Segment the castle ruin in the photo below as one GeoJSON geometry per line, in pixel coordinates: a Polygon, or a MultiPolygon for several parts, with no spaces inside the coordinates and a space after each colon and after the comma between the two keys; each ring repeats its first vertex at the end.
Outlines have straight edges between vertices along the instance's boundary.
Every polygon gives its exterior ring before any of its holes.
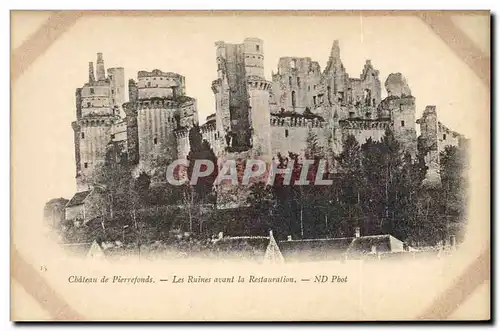
{"type": "MultiPolygon", "coordinates": [[[[231,44],[220,41],[216,42],[217,77],[211,85],[215,98],[215,113],[208,116],[200,128],[203,138],[208,141],[218,157],[226,158],[243,153],[268,158],[291,152],[303,154],[309,132],[314,132],[326,155],[341,153],[343,141],[351,134],[362,144],[369,138],[378,141],[383,137],[386,129],[391,128],[404,151],[415,157],[419,150],[424,152],[429,171],[427,181],[439,183],[439,153],[445,146],[461,144],[463,136],[450,130],[437,120],[436,106],[427,106],[421,119],[416,120],[415,99],[407,82],[401,73],[391,73],[384,82],[388,97],[382,98],[381,83],[378,71],[368,59],[358,77],[350,77],[342,64],[339,42],[334,40],[326,67],[322,71],[319,63],[307,57],[282,57],[269,82],[264,75],[264,42],[257,38],[247,38],[240,44],[231,44]],[[417,138],[416,124],[420,124],[421,135],[417,138]]],[[[129,97],[125,100],[125,77],[123,68],[109,68],[106,73],[102,54],[98,52],[96,72],[90,62],[88,82],[76,90],[76,121],[72,123],[74,133],[77,187],[79,191],[89,190],[94,170],[104,161],[107,145],[116,144],[121,147],[129,162],[136,165],[147,164],[156,158],[163,158],[166,162],[186,157],[189,152],[189,129],[199,123],[196,99],[186,95],[186,83],[183,75],[159,70],[137,72],[137,81],[131,79],[128,83],[129,97]]]]}

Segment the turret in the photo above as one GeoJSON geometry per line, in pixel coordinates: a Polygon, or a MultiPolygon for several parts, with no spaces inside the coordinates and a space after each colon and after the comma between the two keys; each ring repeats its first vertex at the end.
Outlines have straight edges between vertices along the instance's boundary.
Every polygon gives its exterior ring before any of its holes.
{"type": "Polygon", "coordinates": [[[264,78],[264,63],[263,40],[256,38],[245,38],[244,43],[245,71],[247,76],[256,76],[264,78]]]}
{"type": "Polygon", "coordinates": [[[129,79],[128,85],[129,89],[129,101],[131,104],[135,104],[137,102],[138,96],[138,89],[137,84],[133,79],[129,79]]]}
{"type": "Polygon", "coordinates": [[[95,80],[94,71],[93,62],[89,62],[89,70],[88,68],[89,73],[87,74],[89,74],[88,83],[91,84],[96,81],[95,80]]]}
{"type": "Polygon", "coordinates": [[[103,58],[103,54],[101,53],[97,53],[97,64],[96,71],[97,79],[98,81],[102,81],[105,80],[105,71],[103,58]]]}
{"type": "Polygon", "coordinates": [[[331,60],[340,60],[340,51],[339,42],[338,40],[334,40],[331,50],[330,57],[331,60]]]}

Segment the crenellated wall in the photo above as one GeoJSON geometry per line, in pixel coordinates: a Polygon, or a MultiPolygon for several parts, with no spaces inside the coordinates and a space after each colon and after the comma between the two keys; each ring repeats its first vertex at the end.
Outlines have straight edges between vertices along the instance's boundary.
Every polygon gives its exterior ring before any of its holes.
{"type": "Polygon", "coordinates": [[[273,157],[279,154],[286,155],[290,152],[297,153],[302,155],[307,147],[307,138],[310,132],[314,133],[318,139],[318,143],[322,146],[326,146],[327,138],[326,132],[324,129],[326,123],[324,121],[321,117],[306,117],[302,115],[273,114],[270,119],[271,129],[271,153],[273,157]]]}
{"type": "Polygon", "coordinates": [[[138,99],[159,98],[173,98],[185,95],[185,80],[184,76],[170,72],[163,72],[158,69],[156,69],[150,72],[146,71],[139,71],[137,77],[138,99]]]}
{"type": "MultiPolygon", "coordinates": [[[[379,71],[374,68],[370,60],[366,60],[358,79],[349,77],[341,60],[339,42],[334,40],[327,63],[323,71],[317,62],[308,57],[280,57],[276,73],[272,72],[272,81],[266,81],[264,74],[264,43],[259,38],[246,38],[239,44],[216,42],[217,79],[212,82],[216,110],[200,128],[203,139],[208,141],[217,156],[223,160],[237,156],[270,157],[291,152],[302,154],[307,147],[307,136],[315,134],[327,157],[340,153],[345,139],[352,134],[361,144],[370,138],[379,142],[390,127],[402,148],[415,157],[419,149],[425,153],[425,160],[429,168],[427,183],[439,183],[439,153],[447,146],[458,146],[465,138],[437,121],[436,106],[427,106],[418,122],[415,117],[415,99],[402,73],[390,73],[385,82],[387,97],[382,100],[379,71]],[[421,136],[417,139],[416,124],[420,124],[421,136]]],[[[79,191],[88,189],[88,182],[96,166],[104,161],[106,147],[110,143],[121,146],[126,153],[130,163],[137,164],[160,158],[166,160],[186,157],[190,151],[189,130],[199,123],[196,99],[187,96],[185,78],[180,74],[158,70],[137,72],[137,80],[128,80],[129,100],[125,101],[125,77],[123,68],[109,68],[106,73],[102,54],[98,53],[95,74],[93,64],[89,62],[89,80],[75,92],[76,108],[76,121],[72,123],[75,145],[76,177],[79,191]],[[120,118],[121,109],[127,117],[120,118]]]]}
{"type": "MultiPolygon", "coordinates": [[[[358,119],[346,119],[344,120],[340,120],[339,123],[341,129],[342,135],[342,141],[345,141],[349,135],[353,135],[360,144],[364,143],[370,138],[375,141],[381,141],[385,134],[386,129],[391,127],[391,122],[388,120],[380,120],[358,119]]],[[[339,151],[335,151],[338,153],[339,151]]]]}
{"type": "Polygon", "coordinates": [[[75,97],[76,101],[76,121],[71,124],[74,132],[75,154],[77,189],[80,191],[88,189],[90,181],[97,167],[104,162],[107,144],[112,140],[113,128],[116,123],[120,122],[119,111],[124,95],[124,72],[123,68],[112,68],[108,70],[108,76],[106,76],[103,57],[102,53],[97,53],[97,61],[96,72],[94,73],[93,63],[89,62],[88,82],[83,85],[83,87],[76,89],[75,97]]]}

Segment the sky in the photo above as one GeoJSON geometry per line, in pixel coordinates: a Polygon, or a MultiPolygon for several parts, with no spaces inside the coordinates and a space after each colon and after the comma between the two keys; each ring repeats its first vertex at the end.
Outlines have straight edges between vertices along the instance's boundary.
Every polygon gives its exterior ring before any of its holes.
{"type": "MultiPolygon", "coordinates": [[[[96,52],[103,52],[105,67],[125,67],[126,80],[136,77],[138,71],[158,69],[183,74],[186,79],[186,93],[197,99],[200,122],[215,110],[211,81],[216,79],[215,42],[219,40],[231,43],[241,43],[245,37],[258,37],[264,41],[264,62],[266,79],[271,80],[271,71],[276,69],[279,58],[283,56],[310,57],[324,68],[334,39],[339,40],[341,56],[344,66],[351,77],[359,77],[366,59],[370,59],[374,67],[380,71],[382,86],[389,74],[399,72],[404,75],[416,100],[417,119],[427,105],[436,105],[440,121],[450,128],[473,139],[489,111],[489,91],[478,77],[418,18],[411,17],[311,16],[233,16],[103,17],[82,18],[31,65],[12,87],[13,172],[18,172],[15,185],[38,188],[13,197],[25,201],[41,211],[46,201],[56,197],[70,198],[76,190],[72,121],[76,120],[75,89],[82,86],[88,79],[88,61],[96,62],[96,52]]],[[[489,53],[489,17],[467,16],[453,19],[485,53],[489,53]]],[[[19,46],[47,17],[46,12],[18,14],[12,18],[12,48],[19,46]]]]}

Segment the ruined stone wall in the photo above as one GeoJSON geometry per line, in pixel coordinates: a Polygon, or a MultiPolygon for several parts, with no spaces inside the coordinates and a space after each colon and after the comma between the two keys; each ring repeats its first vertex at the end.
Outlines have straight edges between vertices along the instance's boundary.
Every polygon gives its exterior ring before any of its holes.
{"type": "MultiPolygon", "coordinates": [[[[215,121],[212,120],[200,126],[200,131],[202,135],[202,139],[207,141],[216,155],[220,154],[220,148],[221,148],[218,137],[218,133],[216,129],[215,121]]],[[[189,131],[188,127],[184,129],[178,130],[175,133],[177,145],[177,154],[179,159],[185,159],[188,155],[190,151],[189,131]]]]}
{"type": "Polygon", "coordinates": [[[110,83],[111,101],[111,105],[118,107],[121,109],[126,100],[125,97],[125,77],[124,68],[108,68],[107,72],[110,83]]]}
{"type": "Polygon", "coordinates": [[[137,84],[138,92],[138,98],[141,99],[156,98],[154,97],[163,98],[172,98],[185,95],[185,78],[181,75],[169,72],[163,72],[160,70],[156,69],[150,72],[144,71],[139,71],[137,84]]]}
{"type": "Polygon", "coordinates": [[[114,124],[114,119],[108,118],[103,118],[99,119],[91,118],[85,119],[85,118],[79,121],[80,131],[79,138],[80,166],[81,176],[86,179],[91,179],[95,169],[103,164],[106,156],[106,147],[111,138],[111,129],[114,124]]]}
{"type": "Polygon", "coordinates": [[[183,129],[177,130],[175,131],[175,135],[177,147],[177,158],[180,159],[186,159],[190,151],[189,133],[189,129],[185,128],[183,129]]]}
{"type": "Polygon", "coordinates": [[[376,107],[381,101],[381,83],[379,77],[379,71],[375,70],[370,60],[366,60],[364,67],[359,79],[350,79],[351,87],[350,85],[351,92],[350,90],[349,102],[358,105],[376,107]]]}
{"type": "Polygon", "coordinates": [[[422,116],[417,122],[420,126],[420,130],[421,134],[419,138],[420,149],[424,154],[425,162],[428,168],[424,184],[432,186],[440,184],[440,164],[438,140],[438,123],[436,110],[436,106],[426,106],[422,116]]]}
{"type": "Polygon", "coordinates": [[[363,144],[370,138],[375,141],[381,141],[385,134],[386,129],[391,126],[390,121],[386,120],[368,120],[356,119],[352,120],[348,119],[346,120],[342,120],[339,122],[342,134],[342,141],[344,142],[349,135],[353,135],[361,146],[363,144]]]}
{"type": "Polygon", "coordinates": [[[320,105],[319,99],[316,95],[320,86],[321,74],[319,66],[317,62],[313,62],[310,58],[284,57],[279,59],[278,68],[278,72],[271,77],[273,82],[272,89],[272,93],[276,101],[278,111],[294,111],[299,113],[303,113],[307,106],[312,111],[314,111],[314,105],[320,105]]]}
{"type": "Polygon", "coordinates": [[[416,116],[415,113],[415,98],[410,96],[406,96],[399,99],[393,100],[392,116],[393,128],[395,137],[404,151],[409,153],[415,159],[417,152],[416,116]]]}
{"type": "Polygon", "coordinates": [[[124,119],[120,121],[115,123],[111,128],[111,141],[116,142],[122,141],[126,143],[127,137],[127,123],[124,119]]]}
{"type": "Polygon", "coordinates": [[[283,155],[288,155],[288,152],[291,152],[303,155],[307,147],[307,138],[310,130],[317,135],[319,146],[326,146],[327,138],[324,128],[325,123],[318,120],[309,120],[301,118],[295,118],[287,117],[285,118],[271,117],[271,153],[273,157],[280,153],[283,155]]]}
{"type": "Polygon", "coordinates": [[[179,127],[191,127],[199,122],[198,117],[197,104],[196,99],[192,98],[188,98],[186,102],[181,102],[179,106],[179,127]]]}
{"type": "Polygon", "coordinates": [[[217,155],[221,152],[221,147],[220,143],[219,134],[216,129],[215,123],[214,121],[210,121],[201,126],[201,131],[203,140],[206,140],[210,145],[216,156],[217,155]]]}
{"type": "Polygon", "coordinates": [[[438,122],[438,129],[437,134],[438,148],[439,152],[445,151],[444,150],[446,146],[454,146],[458,147],[461,143],[464,138],[462,135],[456,132],[451,130],[444,125],[440,122],[438,122]]]}
{"type": "Polygon", "coordinates": [[[107,144],[112,140],[112,128],[120,120],[117,112],[114,106],[117,101],[115,97],[120,97],[124,94],[122,88],[124,84],[123,69],[118,67],[107,71],[116,76],[106,77],[106,75],[102,53],[97,53],[97,66],[95,76],[92,63],[89,63],[89,78],[88,82],[84,84],[82,88],[77,89],[75,94],[76,104],[76,113],[77,121],[72,124],[74,132],[76,169],[77,173],[77,185],[79,190],[86,189],[95,169],[103,163],[105,158],[107,144]],[[118,90],[121,92],[117,95],[118,90]]]}
{"type": "Polygon", "coordinates": [[[252,133],[252,149],[262,156],[269,156],[271,152],[271,132],[270,121],[269,98],[269,91],[271,88],[271,82],[258,78],[255,76],[248,80],[248,89],[250,104],[250,113],[252,133]]]}
{"type": "Polygon", "coordinates": [[[138,164],[139,160],[139,140],[138,127],[137,114],[136,103],[129,102],[122,105],[126,115],[125,119],[127,132],[127,147],[128,159],[129,163],[134,164],[138,164]]]}
{"type": "Polygon", "coordinates": [[[216,42],[216,53],[218,69],[218,79],[212,82],[212,88],[216,98],[216,104],[217,130],[220,135],[219,142],[225,149],[242,151],[250,149],[252,143],[251,128],[251,121],[249,93],[247,87],[248,79],[263,78],[263,45],[262,40],[255,38],[246,38],[242,44],[230,44],[223,42],[216,42]]]}

